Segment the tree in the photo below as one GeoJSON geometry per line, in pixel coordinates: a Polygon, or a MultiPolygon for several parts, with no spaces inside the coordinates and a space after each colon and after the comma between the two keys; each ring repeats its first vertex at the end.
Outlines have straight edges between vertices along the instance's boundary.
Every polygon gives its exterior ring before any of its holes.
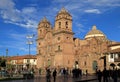
{"type": "Polygon", "coordinates": [[[1,58],[0,61],[0,67],[6,67],[6,60],[1,58]]]}

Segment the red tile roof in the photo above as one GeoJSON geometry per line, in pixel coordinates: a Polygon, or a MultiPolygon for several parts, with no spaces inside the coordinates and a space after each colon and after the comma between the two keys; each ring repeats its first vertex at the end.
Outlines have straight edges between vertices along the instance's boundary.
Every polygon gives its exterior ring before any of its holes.
{"type": "Polygon", "coordinates": [[[118,48],[116,49],[108,51],[111,53],[118,53],[119,52],[120,54],[120,48],[118,48]]]}
{"type": "Polygon", "coordinates": [[[37,58],[36,55],[24,55],[22,56],[15,56],[7,58],[7,60],[15,60],[28,59],[36,59],[37,58]]]}

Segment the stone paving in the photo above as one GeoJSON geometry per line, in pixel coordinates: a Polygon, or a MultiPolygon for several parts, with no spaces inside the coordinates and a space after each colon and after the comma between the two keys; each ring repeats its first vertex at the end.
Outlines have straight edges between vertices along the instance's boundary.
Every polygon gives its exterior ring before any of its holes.
{"type": "MultiPolygon", "coordinates": [[[[92,75],[89,76],[85,77],[87,76],[82,76],[82,77],[77,79],[73,78],[70,76],[64,78],[63,76],[59,76],[56,78],[56,82],[98,82],[97,77],[92,75]]],[[[46,80],[45,76],[37,76],[33,79],[29,79],[19,80],[11,80],[1,81],[4,82],[46,82],[46,80]]],[[[107,82],[113,82],[113,80],[111,79],[107,82]]],[[[51,82],[54,82],[53,79],[54,78],[51,78],[51,82]]],[[[117,81],[120,82],[120,79],[117,81]]],[[[103,81],[102,80],[102,82],[103,82],[103,81]]]]}

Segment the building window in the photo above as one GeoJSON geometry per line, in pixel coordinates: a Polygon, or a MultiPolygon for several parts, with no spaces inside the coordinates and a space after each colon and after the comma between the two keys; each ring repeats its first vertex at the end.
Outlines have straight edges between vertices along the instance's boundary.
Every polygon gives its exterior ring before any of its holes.
{"type": "Polygon", "coordinates": [[[66,28],[68,28],[68,24],[67,20],[65,24],[66,28]]]}
{"type": "Polygon", "coordinates": [[[40,43],[39,44],[40,46],[40,43]]]}
{"type": "Polygon", "coordinates": [[[60,37],[58,37],[58,40],[60,40],[60,37]]]}
{"type": "Polygon", "coordinates": [[[42,33],[42,30],[40,30],[40,33],[42,33]]]}
{"type": "Polygon", "coordinates": [[[112,55],[111,53],[110,58],[113,58],[113,54],[112,55]]]}
{"type": "Polygon", "coordinates": [[[58,50],[60,50],[60,44],[58,47],[58,50]]]}
{"type": "Polygon", "coordinates": [[[67,37],[65,38],[69,39],[71,38],[67,37]]]}
{"type": "Polygon", "coordinates": [[[118,54],[115,54],[115,58],[118,59],[118,54]]]}
{"type": "Polygon", "coordinates": [[[27,59],[27,63],[30,63],[30,61],[31,60],[27,59]]]}
{"type": "Polygon", "coordinates": [[[85,67],[86,65],[86,60],[84,63],[85,67]]]}
{"type": "Polygon", "coordinates": [[[61,22],[59,22],[59,28],[61,28],[61,22]]]}

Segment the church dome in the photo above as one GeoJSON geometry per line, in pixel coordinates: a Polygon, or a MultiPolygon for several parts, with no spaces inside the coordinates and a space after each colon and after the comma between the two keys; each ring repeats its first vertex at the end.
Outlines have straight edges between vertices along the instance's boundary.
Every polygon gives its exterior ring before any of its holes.
{"type": "Polygon", "coordinates": [[[91,28],[93,29],[89,31],[85,37],[85,39],[91,38],[94,37],[105,37],[104,32],[103,34],[100,30],[99,31],[95,25],[91,28]]]}

